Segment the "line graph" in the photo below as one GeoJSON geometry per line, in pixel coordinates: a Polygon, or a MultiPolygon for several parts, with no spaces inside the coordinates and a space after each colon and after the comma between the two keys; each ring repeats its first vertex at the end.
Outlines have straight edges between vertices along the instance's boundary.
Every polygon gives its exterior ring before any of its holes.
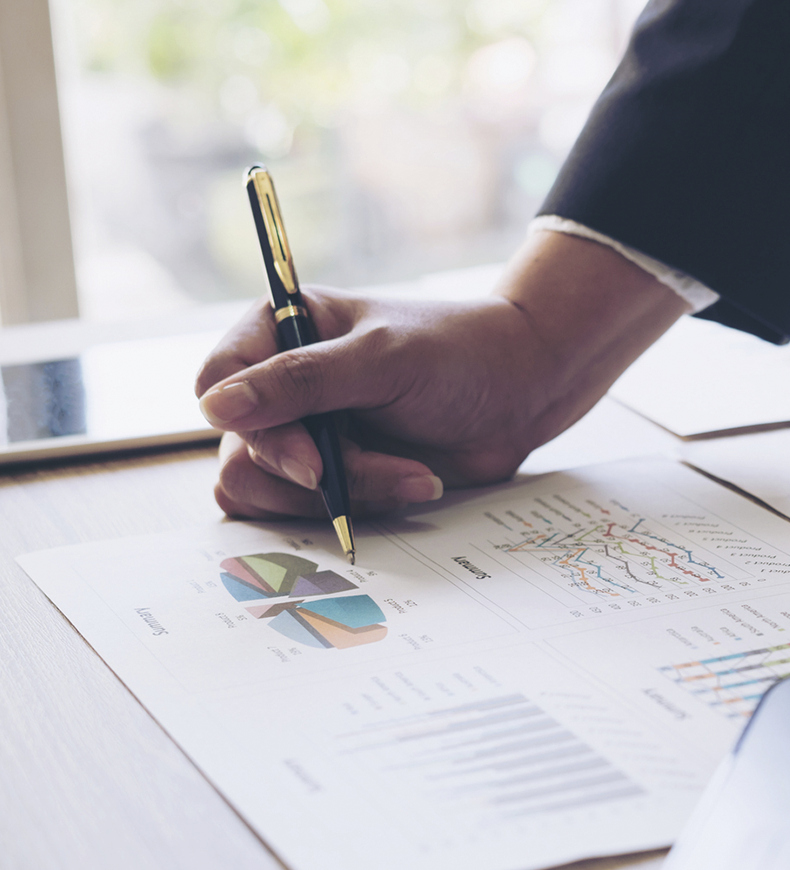
{"type": "Polygon", "coordinates": [[[790,643],[778,645],[661,667],[659,671],[703,702],[730,717],[740,718],[750,716],[765,693],[772,685],[790,675],[790,643]]]}
{"type": "Polygon", "coordinates": [[[594,595],[613,596],[637,593],[639,586],[663,590],[667,584],[685,585],[691,582],[701,584],[724,579],[725,574],[713,565],[697,556],[690,547],[680,545],[648,530],[646,518],[642,517],[628,529],[614,522],[597,524],[578,533],[564,534],[538,534],[506,549],[509,554],[533,553],[542,561],[554,566],[570,579],[574,587],[594,595]]]}
{"type": "Polygon", "coordinates": [[[537,497],[516,507],[509,507],[496,515],[490,512],[486,515],[513,533],[503,541],[489,541],[499,555],[528,568],[543,567],[541,573],[583,601],[624,599],[716,585],[743,574],[738,568],[699,543],[700,528],[709,535],[724,534],[709,517],[694,515],[672,516],[674,529],[657,518],[634,512],[615,498],[606,506],[579,495],[576,499],[557,493],[537,497]]]}

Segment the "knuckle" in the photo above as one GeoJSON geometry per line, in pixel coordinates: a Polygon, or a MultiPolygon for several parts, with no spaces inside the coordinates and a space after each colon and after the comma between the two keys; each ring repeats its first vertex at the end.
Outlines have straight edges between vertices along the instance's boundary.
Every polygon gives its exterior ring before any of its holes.
{"type": "Polygon", "coordinates": [[[293,354],[285,353],[277,357],[277,365],[274,366],[273,373],[279,393],[293,406],[302,412],[317,407],[324,393],[324,384],[322,368],[315,356],[308,353],[293,354]]]}
{"type": "Polygon", "coordinates": [[[360,345],[369,357],[379,360],[384,356],[386,351],[397,349],[400,345],[400,331],[388,323],[383,322],[369,325],[360,340],[360,345]]]}
{"type": "Polygon", "coordinates": [[[247,494],[250,460],[245,451],[235,449],[226,459],[220,467],[219,478],[219,486],[224,494],[234,502],[248,502],[247,494]]]}
{"type": "Polygon", "coordinates": [[[375,379],[379,404],[387,404],[410,390],[419,379],[420,374],[433,365],[434,343],[417,331],[404,330],[399,324],[383,321],[367,325],[364,333],[358,336],[354,344],[354,350],[359,362],[369,376],[375,379]]]}
{"type": "Polygon", "coordinates": [[[371,476],[365,469],[358,466],[346,463],[346,473],[350,496],[355,500],[364,501],[368,501],[376,497],[372,489],[372,481],[371,476]]]}
{"type": "Polygon", "coordinates": [[[264,460],[270,460],[271,446],[268,437],[268,430],[262,429],[250,431],[244,433],[243,438],[252,453],[264,460]]]}
{"type": "Polygon", "coordinates": [[[301,289],[317,331],[322,340],[334,338],[348,332],[358,316],[358,302],[346,291],[339,291],[319,285],[303,285],[301,289]]]}
{"type": "Polygon", "coordinates": [[[214,493],[216,502],[226,515],[232,518],[247,519],[252,518],[265,521],[275,521],[283,519],[284,515],[264,509],[237,502],[228,496],[222,488],[221,484],[218,483],[215,487],[214,493]]]}
{"type": "Polygon", "coordinates": [[[221,483],[219,481],[214,488],[214,495],[216,503],[225,514],[230,517],[237,517],[242,515],[242,511],[237,503],[232,500],[225,491],[221,483]]]}
{"type": "Polygon", "coordinates": [[[486,485],[505,481],[511,478],[520,464],[520,460],[504,452],[496,451],[486,451],[465,457],[459,464],[459,469],[466,483],[470,485],[486,485]]]}
{"type": "Polygon", "coordinates": [[[197,373],[195,381],[195,394],[200,397],[215,384],[231,373],[234,366],[230,354],[222,353],[213,353],[203,361],[197,373]]]}

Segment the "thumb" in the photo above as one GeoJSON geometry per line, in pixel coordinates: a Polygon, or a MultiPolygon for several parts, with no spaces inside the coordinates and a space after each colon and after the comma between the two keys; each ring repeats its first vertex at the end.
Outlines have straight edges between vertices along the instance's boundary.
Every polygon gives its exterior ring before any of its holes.
{"type": "Polygon", "coordinates": [[[360,337],[348,336],[284,352],[226,378],[204,394],[200,401],[201,410],[209,422],[218,429],[240,431],[269,428],[292,422],[314,414],[349,408],[371,408],[390,402],[397,396],[392,375],[397,366],[384,366],[380,349],[370,348],[370,342],[360,337]]]}

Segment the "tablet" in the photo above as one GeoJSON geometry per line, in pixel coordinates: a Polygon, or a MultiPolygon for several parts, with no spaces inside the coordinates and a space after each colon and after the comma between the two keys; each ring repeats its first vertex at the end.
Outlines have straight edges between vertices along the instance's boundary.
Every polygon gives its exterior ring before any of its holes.
{"type": "Polygon", "coordinates": [[[662,866],[662,870],[788,870],[790,866],[790,825],[787,818],[790,805],[790,680],[785,679],[772,687],[763,697],[733,752],[720,767],[703,796],[691,820],[662,866]]]}
{"type": "Polygon", "coordinates": [[[221,434],[208,425],[200,413],[193,387],[197,369],[222,335],[221,330],[92,345],[73,355],[0,365],[0,465],[149,447],[216,441],[221,434]]]}

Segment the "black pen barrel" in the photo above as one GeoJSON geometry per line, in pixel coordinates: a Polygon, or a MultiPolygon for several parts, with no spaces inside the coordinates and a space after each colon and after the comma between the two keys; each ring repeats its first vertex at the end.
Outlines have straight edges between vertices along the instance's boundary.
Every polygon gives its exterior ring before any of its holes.
{"type": "MultiPolygon", "coordinates": [[[[302,421],[316,444],[321,457],[324,471],[320,482],[320,486],[327,509],[332,519],[350,515],[350,502],[347,483],[344,472],[344,465],[334,415],[330,413],[324,413],[307,417],[302,421]]],[[[314,343],[316,339],[312,324],[306,314],[286,314],[287,308],[283,308],[275,310],[275,317],[280,316],[277,327],[281,350],[290,350],[314,343]]],[[[300,307],[303,303],[299,294],[298,303],[300,307]]]]}
{"type": "Polygon", "coordinates": [[[333,415],[330,412],[306,417],[303,421],[309,433],[315,442],[321,456],[324,470],[320,485],[326,507],[332,519],[350,515],[350,503],[347,482],[343,471],[344,467],[337,429],[333,415]]]}
{"type": "MultiPolygon", "coordinates": [[[[281,351],[294,350],[314,343],[318,340],[302,296],[273,183],[267,170],[260,164],[248,169],[246,186],[251,206],[272,298],[274,317],[281,351]]],[[[322,458],[323,470],[320,486],[324,500],[345,555],[353,565],[355,557],[354,535],[350,515],[350,502],[342,455],[334,416],[330,413],[321,413],[303,420],[322,458]]]]}
{"type": "Polygon", "coordinates": [[[312,323],[308,316],[300,293],[294,303],[282,308],[275,308],[275,318],[277,322],[277,328],[280,350],[291,350],[315,343],[317,339],[312,323]],[[300,309],[305,313],[300,313],[300,309]]]}

